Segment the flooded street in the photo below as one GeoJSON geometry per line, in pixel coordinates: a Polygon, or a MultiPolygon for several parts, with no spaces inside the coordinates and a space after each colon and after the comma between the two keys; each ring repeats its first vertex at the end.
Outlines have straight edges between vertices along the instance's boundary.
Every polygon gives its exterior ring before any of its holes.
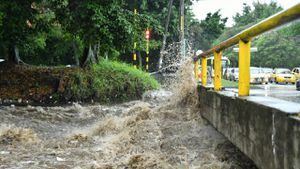
{"type": "Polygon", "coordinates": [[[235,163],[239,163],[239,161],[222,161],[221,150],[216,149],[226,143],[226,139],[218,133],[191,108],[182,104],[178,103],[178,107],[172,103],[172,96],[170,92],[162,91],[150,93],[145,97],[145,101],[136,101],[114,106],[102,106],[98,105],[90,106],[81,106],[77,104],[66,107],[2,107],[0,111],[1,115],[0,148],[0,167],[3,168],[181,168],[228,168],[235,163]]]}
{"type": "Polygon", "coordinates": [[[71,106],[57,107],[18,107],[12,106],[0,108],[0,168],[79,168],[105,169],[114,168],[118,169],[167,168],[224,169],[235,168],[245,169],[256,168],[253,164],[210,125],[201,117],[197,103],[198,99],[195,84],[189,70],[182,71],[180,76],[185,78],[181,79],[180,83],[175,84],[168,90],[163,89],[146,93],[142,100],[109,106],[99,105],[82,105],[75,103],[71,106]]]}

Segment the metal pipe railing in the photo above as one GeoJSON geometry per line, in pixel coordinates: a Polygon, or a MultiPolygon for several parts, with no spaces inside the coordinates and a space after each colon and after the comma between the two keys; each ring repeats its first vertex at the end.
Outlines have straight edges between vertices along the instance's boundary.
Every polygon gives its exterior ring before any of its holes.
{"type": "MultiPolygon", "coordinates": [[[[245,96],[249,95],[250,85],[250,59],[251,59],[250,55],[251,39],[263,33],[285,24],[291,22],[300,18],[300,2],[294,6],[288,9],[282,11],[248,28],[234,36],[224,41],[199,55],[194,57],[194,61],[197,62],[201,58],[204,64],[202,62],[202,72],[206,72],[207,70],[206,62],[206,58],[213,54],[214,54],[214,65],[219,69],[221,63],[218,58],[220,57],[223,50],[234,45],[239,44],[240,48],[239,53],[239,96],[245,96]]],[[[216,91],[220,90],[220,86],[221,86],[219,78],[215,79],[215,89],[216,91]]],[[[213,71],[217,77],[221,74],[220,69],[213,71]]],[[[202,73],[202,79],[205,83],[201,85],[206,86],[206,74],[204,77],[202,73]]]]}

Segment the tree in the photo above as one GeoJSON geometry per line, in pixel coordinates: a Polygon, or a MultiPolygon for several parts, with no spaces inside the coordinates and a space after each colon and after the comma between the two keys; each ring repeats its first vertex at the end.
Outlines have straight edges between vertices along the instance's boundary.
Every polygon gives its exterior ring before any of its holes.
{"type": "Polygon", "coordinates": [[[172,11],[173,0],[169,0],[168,9],[168,14],[166,19],[164,31],[165,31],[163,35],[163,39],[161,48],[160,52],[159,65],[159,69],[160,67],[161,62],[162,64],[162,59],[166,44],[167,36],[169,27],[170,19],[172,11]]]}
{"type": "Polygon", "coordinates": [[[37,32],[37,30],[45,28],[42,22],[38,22],[40,18],[36,17],[39,15],[39,9],[38,4],[42,1],[38,0],[26,0],[22,1],[16,0],[4,1],[6,0],[0,0],[0,8],[1,20],[0,31],[1,29],[0,35],[1,47],[5,58],[9,61],[17,64],[21,62],[19,55],[19,47],[25,42],[27,37],[37,32]]]}
{"type": "Polygon", "coordinates": [[[278,67],[282,67],[289,68],[298,67],[300,64],[300,60],[299,51],[300,53],[299,44],[299,34],[300,22],[288,26],[278,31],[274,31],[260,37],[252,43],[258,47],[258,51],[252,58],[252,65],[254,66],[269,67],[273,68],[278,67]]]}
{"type": "Polygon", "coordinates": [[[143,32],[148,22],[148,17],[139,14],[136,20],[139,24],[134,24],[133,18],[134,16],[133,11],[126,9],[124,1],[114,0],[89,0],[85,1],[77,0],[65,0],[61,1],[53,1],[53,5],[56,11],[57,17],[59,21],[65,29],[73,35],[78,36],[82,39],[85,46],[81,64],[84,68],[89,61],[93,62],[98,59],[93,56],[100,53],[103,54],[112,51],[124,52],[129,50],[132,46],[135,32],[143,32]]]}
{"type": "MultiPolygon", "coordinates": [[[[294,65],[299,64],[295,58],[299,59],[295,52],[298,51],[299,42],[294,37],[296,36],[295,32],[297,32],[297,26],[290,25],[283,29],[278,31],[272,31],[266,34],[267,35],[262,35],[254,39],[252,45],[258,48],[258,52],[252,54],[251,65],[254,66],[282,67],[291,67],[294,65]]],[[[214,43],[217,44],[235,35],[245,29],[274,14],[278,12],[283,9],[275,2],[267,3],[253,2],[253,8],[246,4],[244,4],[243,11],[242,13],[237,13],[233,18],[235,22],[234,26],[230,28],[227,28],[224,32],[214,43]]],[[[237,54],[233,53],[232,49],[228,49],[224,53],[232,62],[236,66],[238,61],[237,54]]]]}
{"type": "Polygon", "coordinates": [[[270,16],[282,10],[282,7],[278,6],[279,5],[275,2],[267,3],[262,3],[258,1],[253,3],[253,7],[252,9],[250,5],[244,3],[242,13],[236,13],[234,17],[233,16],[234,22],[235,22],[233,27],[226,28],[225,30],[219,38],[215,40],[214,44],[217,44],[229,38],[247,28],[270,16]]]}
{"type": "Polygon", "coordinates": [[[206,50],[210,48],[214,40],[218,38],[222,33],[225,28],[225,25],[227,21],[227,18],[222,18],[219,10],[214,13],[208,13],[205,19],[200,22],[200,23],[196,21],[192,22],[190,27],[189,36],[190,39],[193,44],[193,49],[198,50],[196,49],[206,50]]]}
{"type": "MultiPolygon", "coordinates": [[[[153,24],[150,25],[152,32],[151,38],[150,47],[155,56],[161,55],[163,46],[167,46],[172,43],[179,41],[180,31],[179,33],[180,23],[179,24],[180,18],[179,14],[180,10],[180,1],[178,0],[172,2],[168,1],[139,0],[140,4],[139,2],[138,8],[141,13],[148,16],[153,19],[153,24]],[[170,23],[168,24],[165,23],[170,23]]],[[[185,32],[186,38],[188,38],[190,24],[194,21],[193,16],[191,9],[192,1],[194,0],[185,0],[184,6],[185,8],[184,12],[185,18],[185,27],[188,28],[185,32]]],[[[151,60],[152,62],[159,63],[159,58],[155,57],[155,58],[151,60]]],[[[156,64],[155,66],[157,69],[158,67],[156,64]]],[[[133,2],[135,0],[130,1],[133,2]]]]}
{"type": "Polygon", "coordinates": [[[254,9],[251,9],[251,8],[248,4],[244,3],[243,6],[243,10],[241,14],[239,13],[236,14],[233,18],[235,22],[235,26],[244,26],[253,23],[255,23],[272,15],[278,12],[283,9],[279,6],[278,6],[276,2],[266,3],[262,3],[258,1],[256,2],[254,2],[253,5],[254,9]]]}
{"type": "Polygon", "coordinates": [[[248,4],[244,3],[243,4],[243,9],[241,14],[239,13],[235,13],[237,14],[233,17],[235,24],[235,26],[240,26],[247,25],[247,24],[255,22],[255,20],[258,18],[254,18],[253,14],[251,12],[251,8],[248,4]]]}
{"type": "MultiPolygon", "coordinates": [[[[168,2],[164,1],[142,0],[136,0],[139,12],[135,21],[132,7],[134,0],[28,0],[21,1],[17,0],[7,1],[0,0],[0,54],[4,53],[5,57],[10,61],[21,62],[17,54],[19,50],[23,60],[29,63],[37,64],[50,65],[67,64],[76,63],[80,55],[81,61],[81,65],[85,67],[89,63],[97,60],[99,56],[116,56],[115,58],[124,59],[118,56],[132,51],[133,41],[138,42],[137,50],[142,51],[146,49],[146,44],[143,32],[148,28],[151,30],[150,50],[154,51],[160,48],[162,36],[164,31],[163,26],[165,23],[165,19],[168,14],[168,2]]],[[[171,43],[179,40],[179,0],[173,2],[171,8],[173,12],[170,18],[169,30],[167,34],[167,43],[171,43]]],[[[192,15],[189,9],[191,5],[191,0],[187,0],[185,4],[186,25],[189,26],[192,15]]],[[[153,58],[150,62],[154,62],[153,58]]]]}

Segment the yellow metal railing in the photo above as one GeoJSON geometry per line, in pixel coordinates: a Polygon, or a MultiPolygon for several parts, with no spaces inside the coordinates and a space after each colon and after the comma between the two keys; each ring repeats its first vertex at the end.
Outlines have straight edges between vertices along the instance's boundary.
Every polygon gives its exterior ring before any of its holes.
{"type": "MultiPolygon", "coordinates": [[[[222,88],[221,79],[221,65],[222,51],[227,48],[237,44],[239,44],[239,83],[238,87],[239,91],[239,96],[248,96],[250,89],[250,61],[251,57],[250,54],[251,40],[252,38],[261,34],[265,32],[300,18],[300,2],[294,6],[288,9],[278,13],[264,20],[232,37],[197,56],[193,59],[196,63],[201,58],[202,66],[202,86],[206,86],[207,82],[207,57],[213,54],[214,56],[214,88],[217,92],[222,88]]],[[[198,63],[193,65],[196,67],[194,73],[196,74],[198,70],[198,63]]]]}

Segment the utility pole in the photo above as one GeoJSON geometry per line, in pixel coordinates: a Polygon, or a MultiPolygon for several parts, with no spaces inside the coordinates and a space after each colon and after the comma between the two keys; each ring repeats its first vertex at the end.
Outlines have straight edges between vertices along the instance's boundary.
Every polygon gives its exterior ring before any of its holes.
{"type": "Polygon", "coordinates": [[[149,69],[149,49],[150,35],[150,31],[148,27],[145,33],[146,43],[146,70],[148,73],[149,69]]]}
{"type": "Polygon", "coordinates": [[[180,38],[181,52],[181,56],[184,57],[185,57],[185,45],[184,30],[184,18],[185,20],[184,13],[184,9],[185,5],[184,4],[184,0],[180,0],[180,38]]]}
{"type": "Polygon", "coordinates": [[[173,0],[169,0],[168,7],[168,13],[165,25],[164,33],[163,38],[162,46],[160,51],[160,55],[158,68],[160,69],[162,64],[163,56],[165,48],[167,36],[168,36],[168,31],[170,19],[171,14],[172,10],[173,0]]]}
{"type": "MultiPolygon", "coordinates": [[[[137,41],[137,37],[136,33],[134,33],[134,37],[133,52],[133,64],[134,68],[137,68],[136,62],[137,58],[137,54],[136,47],[137,49],[137,44],[136,39],[137,41]]],[[[136,0],[134,2],[134,24],[136,27],[136,21],[137,9],[137,5],[136,0]]]]}

